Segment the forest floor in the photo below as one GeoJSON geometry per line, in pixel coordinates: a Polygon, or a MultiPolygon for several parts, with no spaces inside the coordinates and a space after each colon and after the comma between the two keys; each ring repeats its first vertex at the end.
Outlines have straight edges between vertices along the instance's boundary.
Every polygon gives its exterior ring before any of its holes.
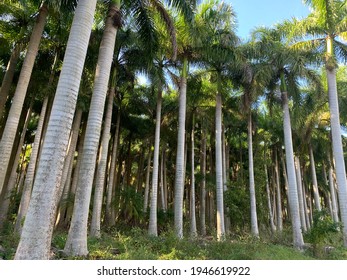
{"type": "MultiPolygon", "coordinates": [[[[88,238],[89,255],[82,259],[97,260],[313,260],[317,259],[330,260],[347,260],[347,251],[343,246],[338,235],[334,236],[322,244],[308,245],[307,248],[301,251],[294,249],[290,241],[290,232],[286,231],[280,235],[273,235],[256,239],[246,234],[229,236],[223,242],[219,242],[211,236],[203,238],[186,238],[179,240],[172,231],[161,232],[159,237],[148,236],[147,231],[136,227],[120,231],[115,229],[103,232],[101,238],[88,238]]],[[[0,241],[0,259],[13,259],[16,247],[18,242],[18,238],[12,234],[8,235],[1,234],[0,241]]],[[[52,242],[52,259],[72,259],[69,257],[64,256],[63,250],[66,239],[66,232],[58,233],[54,235],[52,242]]]]}

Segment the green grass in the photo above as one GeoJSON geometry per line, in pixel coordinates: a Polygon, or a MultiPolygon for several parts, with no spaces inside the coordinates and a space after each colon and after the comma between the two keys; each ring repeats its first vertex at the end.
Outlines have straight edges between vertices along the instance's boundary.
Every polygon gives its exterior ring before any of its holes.
{"type": "MultiPolygon", "coordinates": [[[[164,232],[158,237],[148,236],[146,231],[136,228],[127,232],[113,232],[103,233],[101,239],[89,238],[88,243],[89,255],[86,259],[96,260],[100,259],[109,260],[209,260],[297,260],[316,259],[308,252],[301,252],[289,246],[278,244],[273,244],[266,241],[249,238],[242,240],[228,240],[221,242],[211,239],[198,239],[192,240],[188,238],[180,240],[176,237],[172,231],[164,232]]],[[[64,243],[65,235],[56,235],[53,240],[53,246],[59,249],[63,249],[64,243]]]]}
{"type": "MultiPolygon", "coordinates": [[[[321,250],[319,254],[311,248],[301,251],[294,249],[291,244],[290,239],[291,234],[289,229],[280,235],[276,235],[262,234],[260,239],[256,239],[244,233],[236,234],[227,237],[226,241],[220,242],[216,241],[213,237],[192,239],[186,238],[179,240],[171,230],[161,233],[159,237],[148,236],[147,231],[139,228],[134,228],[120,231],[112,230],[102,233],[101,239],[91,238],[88,239],[88,243],[89,255],[82,259],[97,260],[298,260],[333,259],[347,260],[347,250],[343,248],[340,234],[337,234],[331,238],[329,245],[335,246],[333,250],[328,252],[321,250]]],[[[12,259],[19,239],[15,235],[1,235],[0,244],[5,250],[5,252],[0,253],[0,257],[4,259],[12,259]]],[[[60,250],[63,250],[66,240],[66,232],[57,232],[52,239],[52,247],[55,254],[55,259],[72,259],[69,257],[64,256],[60,250]]]]}

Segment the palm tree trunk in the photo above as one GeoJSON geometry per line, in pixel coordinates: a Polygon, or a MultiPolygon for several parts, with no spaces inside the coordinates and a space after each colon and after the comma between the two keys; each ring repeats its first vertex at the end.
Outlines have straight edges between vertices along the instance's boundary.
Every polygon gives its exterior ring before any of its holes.
{"type": "Polygon", "coordinates": [[[15,93],[13,98],[12,103],[3,133],[0,143],[0,152],[1,156],[0,163],[0,194],[3,187],[8,166],[16,134],[21,113],[30,79],[34,64],[38,51],[41,38],[48,14],[48,9],[46,4],[43,4],[40,9],[37,19],[32,32],[26,54],[20,74],[15,93]]]}
{"type": "Polygon", "coordinates": [[[66,211],[67,201],[69,196],[71,184],[71,178],[73,166],[74,156],[76,149],[80,126],[83,112],[79,107],[76,112],[75,117],[73,123],[67,155],[65,161],[63,172],[62,174],[61,187],[60,187],[62,192],[60,202],[57,218],[56,225],[59,223],[64,225],[64,220],[63,218],[66,211]]]}
{"type": "Polygon", "coordinates": [[[304,244],[303,239],[301,228],[299,207],[297,187],[296,180],[293,148],[291,126],[289,110],[287,92],[282,90],[283,121],[284,136],[285,142],[286,159],[288,178],[288,195],[290,212],[293,231],[293,240],[295,248],[302,248],[304,244]]]}
{"type": "Polygon", "coordinates": [[[162,89],[160,84],[158,91],[157,101],[156,116],[155,138],[154,151],[153,163],[152,184],[151,192],[150,209],[149,226],[148,231],[149,235],[158,236],[157,227],[157,218],[158,186],[159,164],[160,140],[161,115],[162,101],[162,89]]]}
{"type": "Polygon", "coordinates": [[[149,189],[150,174],[151,166],[151,146],[149,143],[148,154],[147,162],[146,179],[145,185],[144,198],[144,204],[143,211],[146,212],[147,212],[148,205],[149,189]]]}
{"type": "Polygon", "coordinates": [[[201,168],[201,177],[202,175],[201,184],[201,189],[200,208],[200,221],[201,235],[204,236],[206,235],[206,149],[207,144],[206,137],[207,137],[205,128],[203,128],[201,135],[202,139],[201,140],[201,164],[200,162],[201,168]]]}
{"type": "Polygon", "coordinates": [[[225,237],[224,211],[223,191],[222,158],[222,145],[221,141],[222,127],[222,99],[220,89],[220,76],[218,82],[218,91],[216,97],[216,113],[215,117],[216,129],[216,137],[215,141],[216,145],[215,147],[216,151],[216,191],[217,213],[217,239],[220,241],[224,239],[225,237]]]}
{"type": "Polygon", "coordinates": [[[61,177],[73,118],[85,59],[96,6],[96,0],[80,0],[77,5],[68,41],[63,64],[55,96],[55,98],[43,146],[39,164],[35,180],[30,204],[23,228],[20,241],[16,252],[15,259],[48,259],[50,256],[51,241],[57,206],[58,195],[60,191],[61,177]]]}
{"type": "Polygon", "coordinates": [[[259,237],[258,222],[257,218],[256,199],[255,187],[254,174],[253,152],[253,146],[252,135],[253,131],[252,126],[252,118],[251,111],[249,108],[248,117],[248,146],[249,168],[249,184],[250,198],[251,220],[251,231],[253,236],[258,237],[259,237]]]}
{"type": "Polygon", "coordinates": [[[164,183],[164,171],[165,149],[165,145],[162,145],[161,157],[160,164],[160,194],[161,204],[161,208],[163,212],[166,212],[165,198],[164,183]]]}
{"type": "MultiPolygon", "coordinates": [[[[115,177],[118,154],[119,135],[120,129],[121,109],[119,108],[118,107],[116,126],[113,142],[112,152],[111,159],[110,170],[108,184],[106,203],[106,219],[107,223],[110,227],[115,225],[115,221],[112,217],[112,200],[114,196],[115,192],[115,177]]],[[[111,89],[110,94],[115,94],[114,90],[116,89],[112,86],[111,89]]]]}
{"type": "Polygon", "coordinates": [[[300,161],[298,156],[295,156],[294,158],[295,162],[296,174],[297,183],[298,193],[299,209],[300,213],[300,219],[303,232],[305,232],[307,231],[306,222],[305,211],[303,201],[302,182],[301,170],[300,165],[300,161]]]}
{"type": "Polygon", "coordinates": [[[180,84],[179,109],[178,131],[177,148],[176,163],[175,182],[175,191],[174,214],[174,223],[176,234],[179,238],[183,238],[183,207],[184,187],[184,183],[185,166],[184,162],[185,152],[185,133],[186,111],[186,96],[187,86],[188,66],[188,62],[187,58],[184,58],[180,84]]]}
{"type": "Polygon", "coordinates": [[[318,211],[322,211],[321,210],[320,198],[319,193],[317,179],[315,163],[312,146],[311,145],[309,146],[310,160],[311,170],[313,186],[313,191],[314,197],[315,207],[318,211]]]}
{"type": "Polygon", "coordinates": [[[270,192],[269,183],[267,167],[265,164],[265,171],[266,185],[267,201],[269,212],[269,218],[271,230],[273,233],[276,232],[276,227],[274,223],[274,220],[272,208],[273,208],[271,204],[271,197],[270,192]]]}
{"type": "Polygon", "coordinates": [[[42,135],[42,131],[47,109],[48,101],[48,97],[45,97],[42,107],[36,132],[29,163],[27,171],[22,195],[19,209],[15,226],[15,230],[17,233],[21,233],[23,219],[26,215],[29,205],[31,194],[37,163],[38,154],[42,135]]]}
{"type": "Polygon", "coordinates": [[[191,142],[191,178],[190,199],[190,234],[193,239],[197,236],[196,217],[196,213],[195,209],[196,205],[195,198],[195,162],[194,164],[195,157],[195,153],[194,148],[195,150],[195,145],[194,140],[195,142],[194,135],[195,131],[194,129],[195,123],[194,118],[194,114],[193,112],[192,121],[191,142]]]}
{"type": "Polygon", "coordinates": [[[112,2],[110,4],[103,35],[100,46],[95,78],[94,83],[94,88],[89,112],[84,145],[79,173],[79,180],[77,185],[74,210],[68,235],[64,250],[68,255],[75,256],[83,256],[88,254],[87,241],[87,237],[88,215],[92,188],[100,136],[104,107],[110,75],[116,36],[118,26],[115,24],[120,22],[119,15],[120,1],[118,0],[118,5],[112,2]]]}
{"type": "Polygon", "coordinates": [[[306,226],[309,231],[311,227],[309,214],[307,202],[306,188],[304,184],[304,183],[303,181],[302,188],[303,198],[305,215],[306,225],[306,226]]]}
{"type": "Polygon", "coordinates": [[[103,131],[100,148],[100,152],[95,182],[95,187],[93,208],[91,224],[90,229],[90,235],[93,237],[101,238],[100,228],[101,230],[101,213],[103,201],[103,196],[106,174],[106,168],[107,162],[110,133],[112,117],[113,105],[114,96],[111,92],[109,94],[107,102],[107,106],[105,114],[104,126],[103,131]]]}
{"type": "Polygon", "coordinates": [[[16,44],[13,50],[9,61],[7,67],[0,89],[0,126],[2,123],[2,121],[4,110],[5,105],[9,94],[10,88],[12,84],[14,74],[18,59],[20,55],[21,48],[21,44],[16,44]]]}
{"type": "Polygon", "coordinates": [[[275,154],[275,167],[276,185],[276,191],[277,197],[276,195],[277,214],[277,230],[280,232],[282,232],[283,228],[283,221],[282,208],[281,189],[280,182],[279,169],[278,154],[276,149],[275,154]]]}
{"type": "Polygon", "coordinates": [[[32,110],[32,109],[31,105],[26,115],[23,128],[21,133],[19,142],[15,157],[14,158],[14,163],[11,172],[9,180],[7,184],[7,188],[4,189],[4,194],[3,199],[0,204],[0,229],[2,229],[7,217],[10,203],[11,193],[12,195],[14,188],[15,190],[17,175],[18,164],[23,148],[23,146],[27,129],[29,122],[32,110]]]}
{"type": "Polygon", "coordinates": [[[347,247],[347,185],[345,164],[343,150],[341,135],[341,129],[339,115],[339,110],[337,90],[336,79],[336,67],[331,67],[329,63],[333,57],[333,39],[328,36],[327,41],[327,53],[328,55],[326,67],[327,75],[328,88],[328,92],[330,115],[331,131],[332,139],[333,157],[335,164],[339,203],[340,207],[341,221],[343,225],[343,234],[344,246],[347,247]]]}
{"type": "Polygon", "coordinates": [[[329,156],[328,160],[329,162],[329,170],[328,174],[329,178],[329,187],[331,196],[332,204],[333,218],[334,222],[339,222],[338,211],[337,201],[336,197],[335,186],[333,176],[333,167],[329,156]]]}

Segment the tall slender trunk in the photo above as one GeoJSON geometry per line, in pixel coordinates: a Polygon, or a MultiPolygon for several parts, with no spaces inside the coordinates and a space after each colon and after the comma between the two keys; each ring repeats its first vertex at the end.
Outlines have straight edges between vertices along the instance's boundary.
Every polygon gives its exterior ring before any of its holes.
{"type": "Polygon", "coordinates": [[[183,238],[183,207],[184,185],[185,163],[184,165],[185,149],[185,134],[186,112],[186,96],[187,86],[188,66],[188,62],[187,58],[184,58],[180,84],[179,109],[178,131],[177,148],[176,163],[175,182],[174,222],[176,234],[179,238],[183,238]]]}
{"type": "Polygon", "coordinates": [[[4,194],[3,199],[0,204],[0,229],[2,229],[7,217],[10,203],[11,195],[13,192],[15,188],[16,184],[18,163],[23,149],[23,146],[27,129],[29,123],[32,110],[32,109],[31,105],[26,115],[19,142],[15,157],[14,158],[14,164],[13,164],[9,180],[7,184],[7,188],[4,189],[4,194]]]}
{"type": "Polygon", "coordinates": [[[146,212],[147,212],[148,205],[149,189],[150,174],[151,166],[151,144],[149,144],[148,153],[147,163],[146,178],[145,186],[144,197],[144,206],[143,211],[146,212]]]}
{"type": "Polygon", "coordinates": [[[79,180],[77,186],[75,200],[75,204],[70,227],[64,250],[68,255],[77,256],[88,255],[87,240],[88,215],[94,174],[96,167],[96,161],[100,137],[103,114],[105,102],[110,75],[117,30],[120,22],[120,0],[116,4],[112,2],[110,4],[103,35],[100,45],[92,98],[89,112],[84,146],[79,173],[79,180]]]}
{"type": "Polygon", "coordinates": [[[221,92],[220,77],[218,77],[218,91],[216,97],[216,111],[215,115],[216,133],[215,145],[216,153],[216,191],[217,213],[217,238],[219,241],[225,239],[225,234],[224,211],[223,191],[222,158],[222,136],[221,138],[222,130],[222,101],[221,92]]]}
{"type": "Polygon", "coordinates": [[[83,112],[79,107],[76,112],[75,117],[73,123],[67,155],[65,161],[63,172],[62,174],[61,187],[60,187],[62,192],[60,202],[57,218],[56,225],[59,223],[64,225],[64,215],[66,211],[67,201],[69,196],[71,184],[71,178],[73,166],[74,156],[76,149],[78,139],[82,116],[83,112]]]}
{"type": "Polygon", "coordinates": [[[298,156],[295,156],[295,161],[296,175],[297,183],[298,199],[299,203],[300,219],[303,232],[305,232],[307,231],[306,222],[305,212],[303,200],[302,183],[302,178],[301,174],[300,161],[298,156]]]}
{"type": "Polygon", "coordinates": [[[165,145],[162,145],[161,157],[160,164],[160,194],[161,204],[161,208],[163,212],[166,212],[165,198],[164,183],[164,163],[165,157],[164,159],[165,149],[165,145]]]}
{"type": "Polygon", "coordinates": [[[112,117],[113,106],[114,96],[110,91],[107,102],[107,106],[105,114],[104,126],[101,141],[99,158],[97,170],[96,174],[95,185],[94,200],[93,207],[91,224],[90,229],[90,235],[97,238],[101,237],[101,213],[102,209],[104,188],[106,175],[106,169],[109,146],[110,133],[112,117]]]}
{"type": "Polygon", "coordinates": [[[334,222],[339,222],[338,212],[338,208],[336,194],[334,181],[333,174],[333,166],[330,159],[330,155],[328,159],[329,163],[329,170],[328,174],[329,182],[329,186],[331,197],[332,202],[332,206],[333,218],[334,222]]]}
{"type": "MultiPolygon", "coordinates": [[[[294,160],[293,146],[292,139],[291,124],[289,111],[288,100],[286,89],[285,88],[282,92],[283,119],[283,124],[285,144],[286,158],[288,177],[288,195],[290,212],[293,231],[293,243],[296,248],[302,248],[304,244],[303,239],[301,228],[300,217],[298,196],[296,180],[294,160]]],[[[282,82],[282,87],[285,87],[283,80],[282,82]]],[[[284,79],[283,75],[281,79],[284,79]]]]}
{"type": "MultiPolygon", "coordinates": [[[[326,68],[327,72],[328,92],[329,102],[331,130],[332,140],[333,156],[335,163],[336,176],[338,189],[338,194],[341,218],[341,221],[343,225],[343,234],[344,246],[347,247],[347,185],[345,164],[343,150],[341,135],[341,129],[339,115],[339,109],[337,92],[336,77],[336,67],[330,67],[327,62],[326,68]]],[[[330,63],[333,56],[333,39],[328,36],[327,41],[327,48],[328,60],[330,63]]]]}
{"type": "Polygon", "coordinates": [[[282,205],[281,191],[280,180],[279,169],[278,154],[276,149],[275,151],[275,167],[276,185],[276,195],[277,215],[277,230],[280,232],[282,232],[283,228],[283,224],[282,205]]]}
{"type": "Polygon", "coordinates": [[[200,221],[201,235],[204,236],[206,235],[206,152],[207,144],[206,137],[207,137],[205,128],[202,129],[201,138],[202,136],[201,143],[201,164],[200,162],[201,168],[201,177],[202,175],[201,184],[201,189],[200,208],[200,221]]]}
{"type": "Polygon", "coordinates": [[[150,211],[149,224],[148,233],[151,235],[158,236],[157,227],[157,219],[158,187],[159,164],[160,142],[160,135],[161,119],[162,97],[162,89],[160,84],[158,91],[157,101],[156,116],[155,136],[154,151],[153,163],[152,184],[151,192],[150,211]]]}
{"type": "Polygon", "coordinates": [[[269,185],[269,181],[267,167],[265,164],[265,171],[266,185],[267,201],[269,213],[269,219],[271,230],[273,233],[276,232],[276,227],[274,223],[274,220],[272,208],[273,208],[271,204],[271,197],[269,185]]]}
{"type": "Polygon", "coordinates": [[[315,163],[312,146],[310,144],[309,149],[310,159],[311,171],[313,186],[313,192],[314,196],[315,208],[319,211],[321,211],[321,206],[319,193],[317,179],[315,163]]]}
{"type": "Polygon", "coordinates": [[[38,51],[41,38],[48,14],[48,9],[46,4],[43,4],[40,9],[37,19],[32,32],[26,54],[20,74],[15,93],[13,98],[12,103],[3,133],[0,143],[0,152],[1,156],[0,161],[0,194],[3,187],[9,162],[17,130],[22,109],[34,64],[38,51]]]}
{"type": "Polygon", "coordinates": [[[307,202],[306,188],[304,183],[303,181],[302,186],[303,199],[304,205],[304,209],[305,213],[304,211],[306,223],[307,230],[308,229],[309,231],[311,227],[309,214],[307,202]]]}
{"type": "Polygon", "coordinates": [[[195,238],[197,235],[196,217],[196,213],[195,208],[196,210],[195,193],[195,162],[194,164],[195,156],[195,150],[194,152],[195,146],[195,141],[194,137],[195,131],[195,127],[194,112],[193,114],[192,121],[191,142],[191,178],[190,199],[190,234],[192,238],[195,238]]]}
{"type": "Polygon", "coordinates": [[[80,82],[90,36],[96,5],[96,0],[80,0],[77,5],[66,49],[62,68],[49,121],[35,180],[30,204],[23,228],[20,241],[16,252],[15,259],[48,259],[50,256],[50,250],[52,234],[57,207],[58,198],[64,161],[74,114],[80,82]]]}
{"type": "Polygon", "coordinates": [[[22,46],[20,46],[22,45],[17,43],[14,47],[9,61],[7,67],[2,83],[0,89],[0,125],[2,124],[2,120],[4,112],[4,108],[7,100],[12,83],[15,71],[15,70],[22,46]]]}
{"type": "MultiPolygon", "coordinates": [[[[85,137],[86,125],[86,121],[84,121],[82,126],[81,133],[81,134],[77,148],[77,158],[76,163],[72,177],[70,189],[69,194],[69,201],[74,200],[75,195],[77,186],[79,170],[80,169],[81,159],[83,151],[83,146],[85,137]]],[[[66,213],[64,219],[64,226],[66,226],[70,223],[72,215],[74,205],[71,203],[67,206],[66,213]]]]}
{"type": "Polygon", "coordinates": [[[29,163],[27,171],[22,195],[19,209],[15,226],[15,231],[20,234],[23,222],[23,219],[26,215],[29,205],[32,190],[32,186],[34,181],[35,171],[36,170],[38,154],[42,135],[42,131],[47,109],[48,101],[48,97],[45,97],[42,107],[36,132],[29,163]]]}
{"type": "MultiPolygon", "coordinates": [[[[112,208],[114,208],[112,205],[112,201],[114,197],[115,191],[115,179],[116,167],[118,155],[119,134],[120,130],[121,110],[122,109],[118,108],[117,116],[116,127],[114,135],[112,151],[110,169],[108,184],[106,203],[106,220],[109,226],[113,226],[115,225],[115,221],[112,217],[112,208]]],[[[115,94],[114,89],[115,91],[114,87],[111,87],[111,90],[110,94],[115,94]]]]}
{"type": "Polygon", "coordinates": [[[251,231],[253,236],[258,237],[259,237],[258,222],[257,216],[256,201],[255,185],[254,174],[253,150],[253,145],[252,136],[253,132],[252,125],[252,116],[251,111],[249,108],[248,115],[248,146],[249,168],[249,183],[250,199],[251,221],[251,231]]]}

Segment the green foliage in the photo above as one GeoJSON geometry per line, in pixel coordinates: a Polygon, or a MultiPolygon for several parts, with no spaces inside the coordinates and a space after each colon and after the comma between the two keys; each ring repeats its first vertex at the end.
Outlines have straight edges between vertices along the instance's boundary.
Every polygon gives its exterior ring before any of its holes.
{"type": "Polygon", "coordinates": [[[340,228],[340,224],[333,221],[331,217],[328,213],[326,209],[321,210],[323,211],[315,211],[313,214],[313,223],[312,227],[305,236],[307,240],[313,244],[318,245],[319,245],[327,241],[330,233],[334,233],[338,232],[340,228]]]}
{"type": "Polygon", "coordinates": [[[231,222],[231,226],[235,229],[244,229],[250,222],[250,216],[249,193],[245,187],[239,186],[233,186],[228,188],[228,189],[224,194],[224,200],[225,204],[228,209],[228,214],[230,218],[231,222]]]}
{"type": "Polygon", "coordinates": [[[324,246],[333,242],[332,237],[334,233],[338,233],[342,224],[334,222],[326,209],[319,211],[315,211],[313,214],[313,223],[311,229],[305,234],[304,238],[313,245],[313,252],[316,256],[320,256],[323,252],[324,246]]]}

